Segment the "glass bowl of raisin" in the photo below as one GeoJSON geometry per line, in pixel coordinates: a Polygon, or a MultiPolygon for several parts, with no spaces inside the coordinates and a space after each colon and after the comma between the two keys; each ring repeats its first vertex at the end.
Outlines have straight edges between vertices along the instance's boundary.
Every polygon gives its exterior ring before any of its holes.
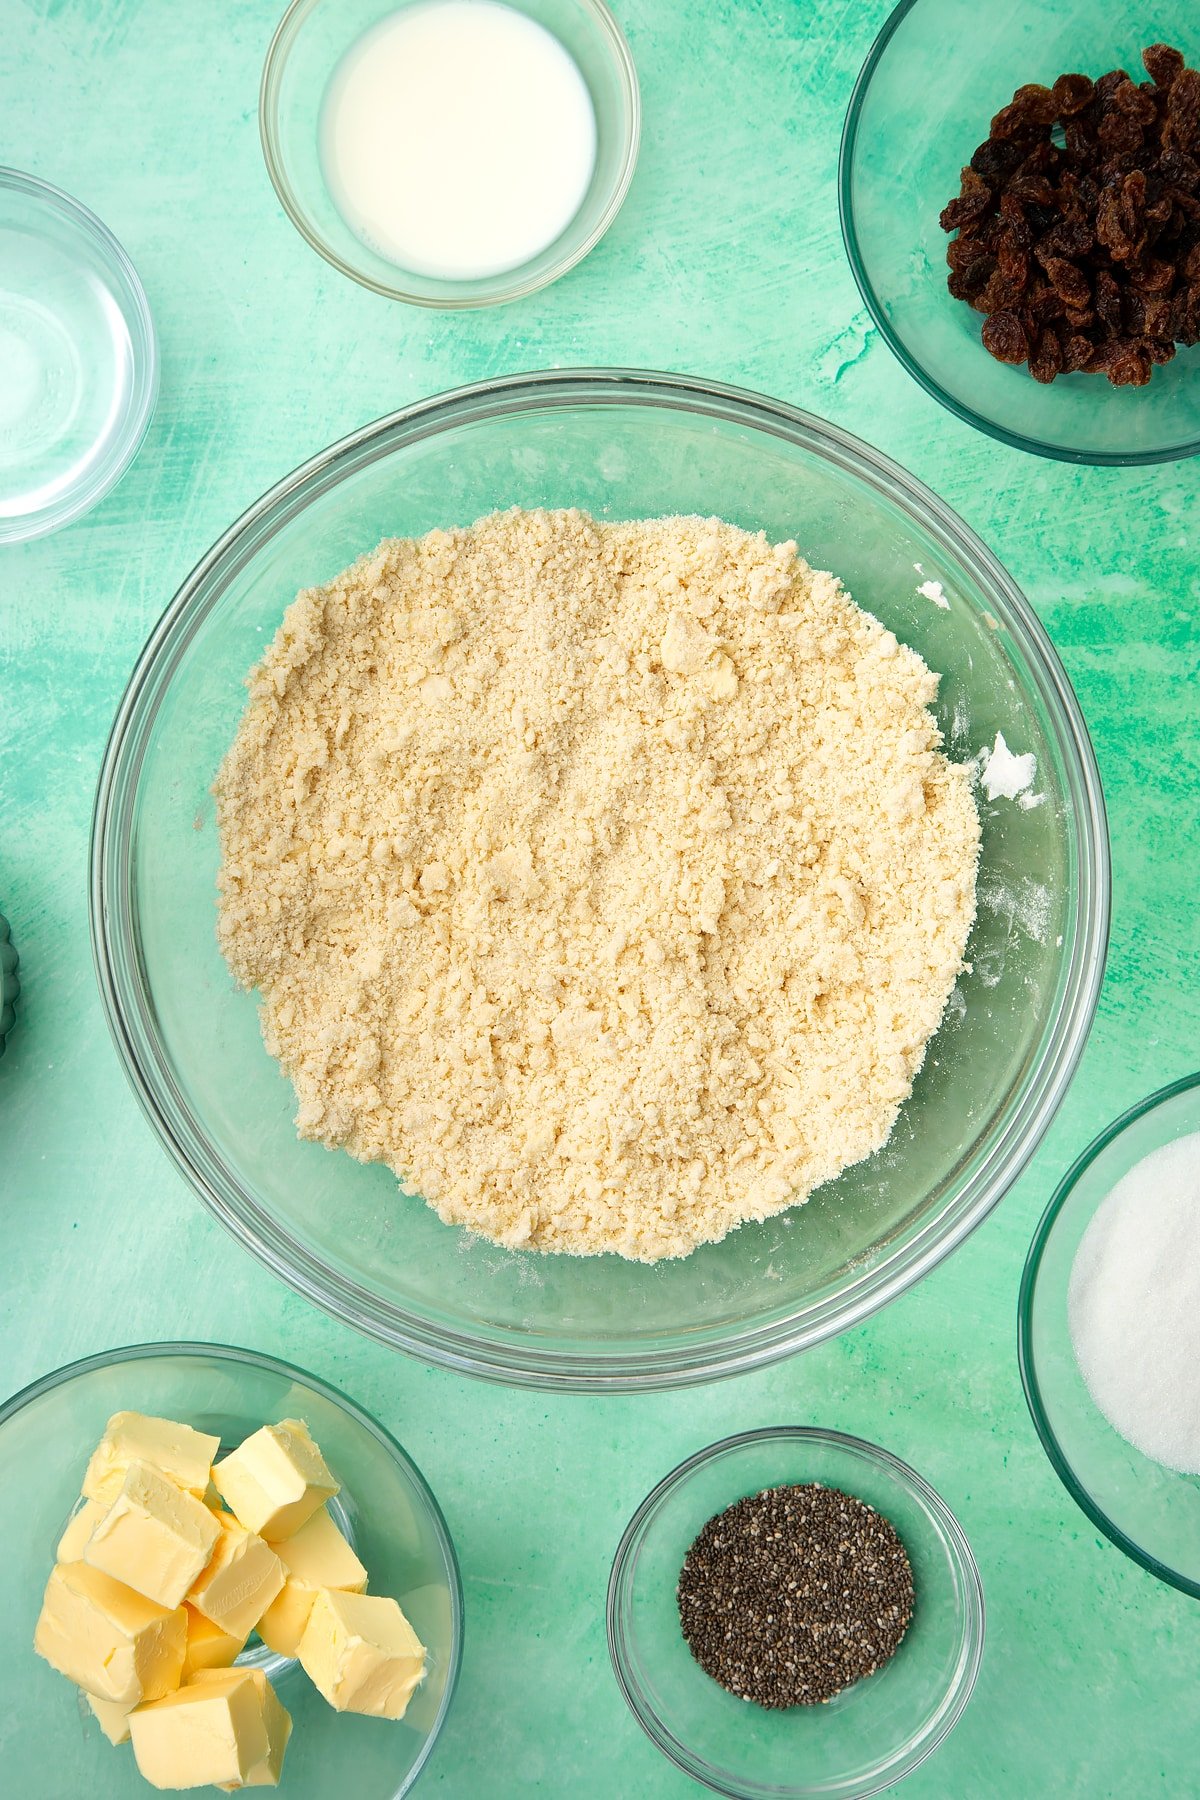
{"type": "Polygon", "coordinates": [[[1192,0],[1169,0],[1150,16],[1125,0],[1097,8],[1092,0],[1016,0],[1002,8],[980,8],[975,0],[902,0],[867,56],[850,102],[841,149],[839,200],[844,238],[855,278],[875,324],[911,375],[957,416],[1006,443],[1046,456],[1091,464],[1140,464],[1181,458],[1200,450],[1200,18],[1192,0]]]}

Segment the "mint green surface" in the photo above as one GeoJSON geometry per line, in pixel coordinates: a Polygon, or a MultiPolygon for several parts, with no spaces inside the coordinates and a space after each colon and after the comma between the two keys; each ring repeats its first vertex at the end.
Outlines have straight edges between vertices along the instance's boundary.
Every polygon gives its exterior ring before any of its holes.
{"type": "MultiPolygon", "coordinates": [[[[134,469],[92,516],[50,540],[0,551],[0,694],[3,722],[0,897],[22,955],[22,1009],[0,1072],[3,1145],[0,1384],[9,1389],[62,1362],[115,1343],[172,1336],[222,1338],[292,1358],[344,1388],[398,1434],[439,1495],[464,1568],[467,1650],[455,1709],[418,1792],[506,1800],[533,1793],[619,1800],[676,1800],[698,1791],[642,1738],[608,1670],[602,1604],[612,1549],[634,1505],[675,1461],[726,1431],[779,1421],[826,1424],[874,1438],[916,1465],[959,1513],[988,1590],[988,1645],[976,1698],[951,1739],[902,1789],[907,1797],[1193,1795],[1200,1608],[1128,1563],[1072,1506],[1041,1454],[1021,1398],[1014,1353],[1016,1282],[1033,1225],[1053,1185],[1086,1139],[1132,1099],[1199,1062],[1197,464],[1139,472],[1074,470],[1010,452],[955,421],[906,378],[869,327],[841,251],[833,189],[838,135],[852,81],[885,7],[856,0],[620,4],[642,81],[647,129],[630,199],[607,240],[562,283],[511,309],[458,316],[411,311],[358,290],[318,260],[283,219],[260,162],[255,115],[258,74],[275,15],[265,0],[0,0],[0,154],[80,196],[124,241],[145,283],[161,336],[160,408],[134,469]],[[760,388],[856,430],[932,484],[998,551],[1051,628],[1091,723],[1107,789],[1114,846],[1114,927],[1109,977],[1082,1070],[1035,1163],[989,1221],[942,1269],[861,1330],[763,1374],[667,1397],[598,1400],[518,1394],[423,1370],[325,1320],[268,1276],[205,1215],[156,1147],[119,1073],[94,993],[86,931],[86,851],[95,772],[112,712],[142,639],[195,559],[264,487],[337,436],[414,398],[469,380],[538,366],[621,362],[687,370],[760,388]]],[[[63,1800],[50,1762],[25,1800],[63,1800]]]]}

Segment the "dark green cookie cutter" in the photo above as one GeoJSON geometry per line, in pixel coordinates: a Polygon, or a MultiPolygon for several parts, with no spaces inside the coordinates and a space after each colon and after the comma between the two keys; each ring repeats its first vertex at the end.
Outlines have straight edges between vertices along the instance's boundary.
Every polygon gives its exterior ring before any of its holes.
{"type": "Polygon", "coordinates": [[[15,1021],[15,1002],[21,990],[18,976],[19,958],[17,950],[11,941],[10,927],[6,918],[0,913],[0,1057],[4,1052],[8,1037],[15,1021]]]}

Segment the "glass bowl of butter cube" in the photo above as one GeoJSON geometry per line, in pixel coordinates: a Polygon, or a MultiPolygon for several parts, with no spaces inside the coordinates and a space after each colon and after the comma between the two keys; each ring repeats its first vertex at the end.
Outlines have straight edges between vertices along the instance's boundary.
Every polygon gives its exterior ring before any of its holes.
{"type": "Polygon", "coordinates": [[[13,1793],[131,1797],[158,1790],[276,1787],[292,1800],[324,1800],[342,1790],[358,1800],[395,1800],[409,1791],[430,1754],[452,1699],[461,1654],[462,1600],[456,1557],[439,1508],[417,1467],[370,1416],[313,1376],[249,1351],[210,1345],[168,1344],[117,1349],[46,1376],[1,1407],[0,1616],[9,1689],[3,1761],[13,1793]]]}

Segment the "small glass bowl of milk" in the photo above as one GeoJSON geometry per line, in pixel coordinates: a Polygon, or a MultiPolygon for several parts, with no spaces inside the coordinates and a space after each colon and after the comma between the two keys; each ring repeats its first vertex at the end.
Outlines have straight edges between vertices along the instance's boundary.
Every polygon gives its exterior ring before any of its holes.
{"type": "Polygon", "coordinates": [[[312,247],[343,273],[382,295],[436,308],[477,307],[518,299],[558,278],[590,251],[613,222],[631,181],[638,149],[640,106],[636,74],[625,38],[602,0],[293,0],[268,50],[260,96],[260,127],[268,171],[288,216],[312,247]]]}

